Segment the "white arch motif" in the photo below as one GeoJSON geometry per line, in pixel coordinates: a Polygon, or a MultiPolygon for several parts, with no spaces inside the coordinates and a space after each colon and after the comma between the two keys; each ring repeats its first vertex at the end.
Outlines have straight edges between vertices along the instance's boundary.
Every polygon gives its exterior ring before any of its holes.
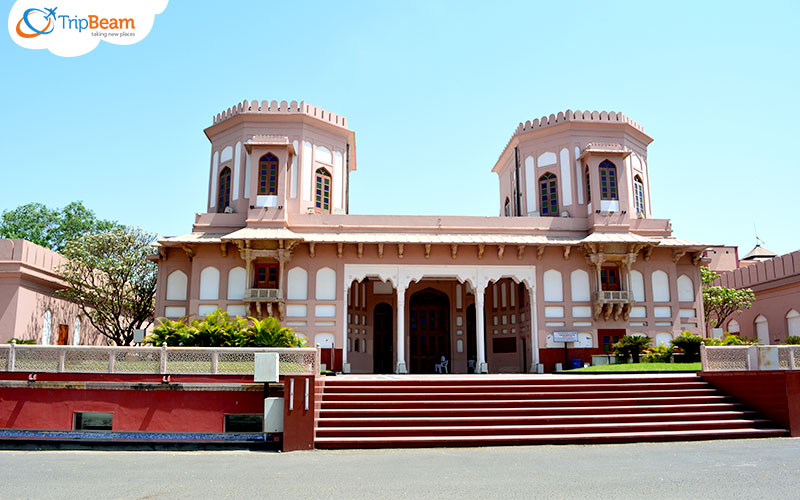
{"type": "Polygon", "coordinates": [[[167,281],[166,300],[186,300],[187,294],[187,287],[188,279],[186,274],[180,270],[176,270],[168,275],[167,281]]]}
{"type": "Polygon", "coordinates": [[[199,300],[217,300],[219,297],[219,284],[220,274],[218,269],[212,266],[208,266],[201,271],[200,278],[200,291],[199,300]]]}

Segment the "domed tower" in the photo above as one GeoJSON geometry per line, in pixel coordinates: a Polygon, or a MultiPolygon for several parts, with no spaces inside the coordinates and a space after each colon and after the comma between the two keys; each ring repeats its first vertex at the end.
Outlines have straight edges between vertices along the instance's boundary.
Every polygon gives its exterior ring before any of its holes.
{"type": "Polygon", "coordinates": [[[595,215],[621,214],[628,218],[648,218],[651,214],[647,159],[647,147],[652,139],[644,133],[643,127],[621,113],[609,112],[567,111],[520,124],[492,170],[499,175],[501,216],[561,217],[588,218],[593,226],[595,215]]]}
{"type": "Polygon", "coordinates": [[[348,129],[346,118],[304,102],[244,101],[215,116],[212,125],[204,130],[211,143],[211,158],[208,197],[208,213],[229,214],[244,225],[244,221],[286,221],[287,214],[326,213],[348,213],[348,180],[350,171],[355,170],[355,133],[348,129]]]}

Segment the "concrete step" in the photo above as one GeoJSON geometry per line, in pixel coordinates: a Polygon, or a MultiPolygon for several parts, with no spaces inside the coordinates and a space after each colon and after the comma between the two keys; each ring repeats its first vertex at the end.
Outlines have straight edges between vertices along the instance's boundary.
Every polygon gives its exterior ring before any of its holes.
{"type": "Polygon", "coordinates": [[[589,406],[594,407],[624,405],[692,404],[701,404],[730,402],[731,398],[719,394],[709,396],[655,397],[636,397],[565,399],[514,399],[492,400],[459,399],[449,400],[398,400],[342,401],[328,401],[326,397],[321,404],[321,410],[333,409],[358,408],[362,409],[379,408],[391,409],[404,408],[485,408],[489,407],[504,408],[509,408],[534,405],[543,407],[562,406],[589,406]]]}
{"type": "Polygon", "coordinates": [[[612,432],[647,432],[666,431],[679,432],[689,430],[708,430],[754,428],[768,427],[771,421],[762,419],[732,419],[728,420],[671,421],[614,423],[554,424],[520,425],[505,425],[413,426],[379,427],[319,427],[316,433],[316,437],[355,437],[452,436],[532,435],[543,434],[584,434],[593,433],[602,434],[612,432]]]}
{"type": "Polygon", "coordinates": [[[477,416],[427,416],[422,419],[415,417],[365,417],[361,416],[349,417],[318,418],[317,427],[391,427],[414,426],[481,425],[526,425],[555,424],[614,423],[661,421],[679,421],[721,419],[744,419],[753,420],[758,419],[758,413],[753,411],[698,411],[688,412],[621,414],[553,415],[532,415],[498,416],[489,415],[477,416]]]}
{"type": "Polygon", "coordinates": [[[396,408],[392,409],[380,408],[358,408],[326,409],[320,411],[320,418],[404,418],[469,417],[503,416],[518,417],[544,415],[590,415],[601,412],[605,413],[632,414],[719,411],[740,411],[744,408],[741,404],[732,402],[700,404],[624,405],[615,405],[603,406],[600,411],[597,407],[583,406],[553,406],[547,407],[526,405],[507,407],[489,407],[465,408],[461,407],[439,408],[396,408]]]}
{"type": "Polygon", "coordinates": [[[323,394],[328,395],[357,392],[361,393],[386,393],[390,392],[405,393],[416,393],[422,390],[427,393],[466,392],[566,392],[640,390],[649,390],[708,389],[713,387],[706,382],[695,381],[693,382],[665,383],[607,384],[513,384],[470,384],[426,385],[409,384],[359,385],[326,385],[323,394]]]}
{"type": "Polygon", "coordinates": [[[326,388],[348,386],[400,386],[407,385],[420,386],[495,385],[521,385],[586,384],[590,385],[603,384],[625,385],[636,384],[703,382],[701,378],[695,374],[665,375],[633,374],[629,375],[564,375],[559,377],[543,376],[515,377],[510,375],[506,376],[479,375],[471,376],[450,376],[446,375],[426,376],[403,375],[385,379],[371,377],[362,379],[347,376],[339,377],[326,377],[324,384],[326,388]]]}
{"type": "Polygon", "coordinates": [[[440,436],[422,436],[378,437],[361,436],[335,437],[320,437],[316,439],[316,448],[380,448],[425,447],[480,446],[550,444],[588,444],[611,443],[679,441],[748,438],[782,437],[789,435],[787,430],[779,428],[740,428],[736,429],[665,431],[587,433],[574,433],[523,435],[488,435],[468,436],[462,435],[440,436]]]}
{"type": "Polygon", "coordinates": [[[694,389],[632,390],[581,391],[549,392],[495,392],[491,390],[477,392],[399,392],[369,393],[353,392],[324,394],[324,402],[345,401],[404,401],[413,400],[417,401],[428,400],[528,400],[553,399],[596,399],[621,398],[656,398],[679,397],[708,396],[719,395],[718,390],[711,388],[694,389]]]}

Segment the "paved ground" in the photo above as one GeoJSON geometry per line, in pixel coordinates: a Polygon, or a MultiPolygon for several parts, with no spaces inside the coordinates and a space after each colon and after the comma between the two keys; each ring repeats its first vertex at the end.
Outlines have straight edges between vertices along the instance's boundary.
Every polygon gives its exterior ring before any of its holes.
{"type": "Polygon", "coordinates": [[[788,499],[800,496],[800,439],[742,440],[655,444],[424,449],[420,450],[325,451],[284,453],[250,452],[0,451],[0,498],[107,499],[218,499],[275,498],[286,499],[473,498],[618,499],[622,498],[671,499],[788,499]]]}

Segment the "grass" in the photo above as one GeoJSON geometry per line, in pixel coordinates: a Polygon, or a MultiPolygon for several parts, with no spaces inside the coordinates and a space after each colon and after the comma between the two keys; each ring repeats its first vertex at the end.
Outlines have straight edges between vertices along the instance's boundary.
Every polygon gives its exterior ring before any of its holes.
{"type": "Polygon", "coordinates": [[[570,373],[600,372],[651,372],[674,371],[701,371],[701,362],[695,362],[693,363],[640,363],[620,364],[598,365],[567,371],[570,373]]]}

